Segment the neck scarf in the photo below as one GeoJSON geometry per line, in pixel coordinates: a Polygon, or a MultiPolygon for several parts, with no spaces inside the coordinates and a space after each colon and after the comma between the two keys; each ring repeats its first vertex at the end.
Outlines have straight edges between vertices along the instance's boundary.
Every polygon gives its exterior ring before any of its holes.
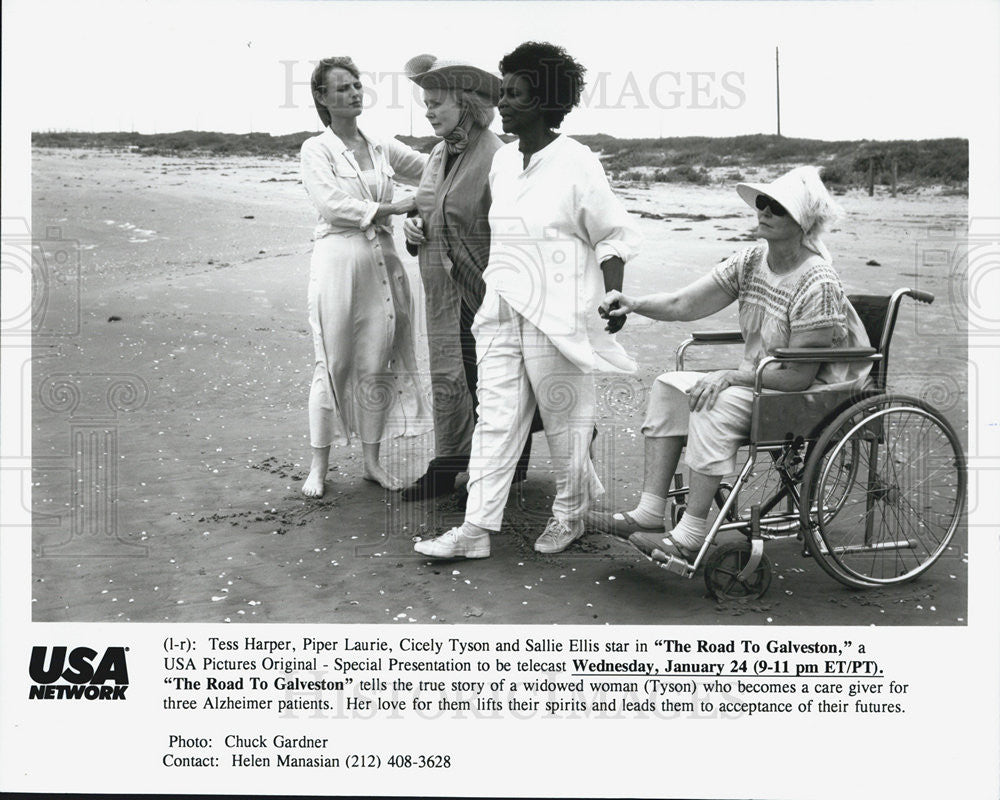
{"type": "Polygon", "coordinates": [[[803,244],[805,248],[818,255],[832,266],[833,260],[830,252],[817,233],[811,236],[805,235],[803,240],[803,244]]]}
{"type": "Polygon", "coordinates": [[[462,152],[467,148],[469,141],[469,134],[473,126],[473,119],[469,109],[464,107],[458,122],[455,127],[450,133],[443,137],[446,144],[447,152],[453,156],[462,152]]]}

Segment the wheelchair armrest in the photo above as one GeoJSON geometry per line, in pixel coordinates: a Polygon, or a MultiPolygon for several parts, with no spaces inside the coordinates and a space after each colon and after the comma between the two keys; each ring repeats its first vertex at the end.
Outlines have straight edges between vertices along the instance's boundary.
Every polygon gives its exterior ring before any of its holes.
{"type": "Polygon", "coordinates": [[[851,361],[879,361],[884,357],[873,347],[858,347],[856,348],[775,348],[775,355],[765,356],[759,361],[755,370],[754,387],[754,393],[758,395],[762,392],[763,373],[766,367],[773,363],[806,362],[851,361]]]}
{"type": "Polygon", "coordinates": [[[871,357],[877,355],[877,349],[870,347],[826,348],[775,348],[774,355],[778,361],[854,361],[875,360],[871,357]]]}
{"type": "Polygon", "coordinates": [[[740,330],[727,330],[720,331],[694,332],[678,346],[675,356],[676,370],[684,370],[684,354],[688,347],[694,345],[735,344],[745,341],[740,330]]]}
{"type": "Polygon", "coordinates": [[[695,332],[691,333],[691,337],[695,342],[714,343],[741,343],[745,340],[740,330],[727,330],[725,331],[717,331],[695,332]]]}

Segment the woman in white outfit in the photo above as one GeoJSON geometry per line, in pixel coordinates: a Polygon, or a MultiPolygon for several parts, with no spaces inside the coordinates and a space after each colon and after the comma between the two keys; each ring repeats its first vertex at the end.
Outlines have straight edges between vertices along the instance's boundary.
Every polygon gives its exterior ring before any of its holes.
{"type": "Polygon", "coordinates": [[[336,439],[348,443],[352,434],[361,438],[364,461],[364,478],[394,491],[401,484],[380,462],[380,444],[386,436],[413,435],[430,430],[430,418],[416,375],[409,282],[393,246],[390,216],[408,213],[414,206],[413,198],[393,201],[393,177],[416,185],[428,158],[393,139],[377,139],[358,128],[363,95],[358,69],[349,58],[327,58],[318,63],[311,80],[314,102],[326,129],[303,143],[301,151],[301,179],[320,217],[315,230],[308,297],[316,364],[309,397],[309,420],[313,462],[302,491],[308,497],[322,496],[331,446],[336,439]]]}
{"type": "MultiPolygon", "coordinates": [[[[757,209],[759,243],[743,250],[716,266],[709,274],[679,291],[633,298],[615,290],[605,296],[604,307],[618,303],[611,316],[632,312],[664,321],[691,321],[712,315],[736,301],[739,307],[739,325],[745,341],[744,356],[739,369],[708,372],[670,372],[659,376],[653,385],[642,430],[645,438],[645,470],[643,491],[637,508],[612,514],[592,514],[588,526],[621,536],[656,561],[666,562],[668,555],[692,560],[707,536],[707,514],[722,477],[735,471],[737,449],[749,434],[755,372],[760,359],[781,347],[866,347],[869,341],[862,323],[845,295],[828,250],[819,237],[837,209],[813,167],[800,167],[769,184],[738,184],[737,190],[744,201],[757,209]],[[686,439],[690,491],[686,512],[671,533],[665,533],[666,494],[686,439]]],[[[765,390],[794,391],[861,387],[872,365],[866,362],[822,363],[797,362],[767,367],[762,377],[765,390]]]]}
{"type": "Polygon", "coordinates": [[[534,545],[539,553],[559,553],[583,533],[583,518],[591,500],[604,491],[588,457],[595,416],[594,370],[633,372],[635,365],[609,333],[619,330],[625,317],[614,319],[606,331],[595,309],[606,291],[622,287],[624,264],[636,251],[638,233],[612,191],[597,155],[555,130],[581,97],[584,69],[559,47],[529,41],[501,60],[502,86],[498,108],[504,131],[519,138],[496,152],[489,176],[492,200],[489,214],[491,242],[484,299],[473,326],[479,363],[479,418],[473,435],[468,501],[464,524],[434,539],[416,543],[417,552],[437,558],[483,558],[490,554],[490,535],[499,531],[516,464],[538,407],[556,474],[556,494],[550,521],[534,545]]]}

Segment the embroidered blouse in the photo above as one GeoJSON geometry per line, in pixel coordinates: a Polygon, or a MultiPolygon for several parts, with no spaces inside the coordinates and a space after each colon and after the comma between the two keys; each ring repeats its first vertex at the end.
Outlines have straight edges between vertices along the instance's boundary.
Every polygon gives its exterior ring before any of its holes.
{"type": "MultiPolygon", "coordinates": [[[[739,325],[745,340],[743,367],[754,368],[763,356],[772,354],[775,348],[787,346],[792,333],[833,327],[833,347],[866,347],[870,345],[863,324],[845,294],[838,273],[826,261],[816,258],[807,261],[791,272],[778,275],[767,264],[767,243],[763,242],[738,252],[715,267],[712,274],[717,285],[739,303],[739,325]]],[[[821,364],[814,384],[839,384],[860,381],[867,377],[872,364],[865,362],[829,362],[821,364]]]]}

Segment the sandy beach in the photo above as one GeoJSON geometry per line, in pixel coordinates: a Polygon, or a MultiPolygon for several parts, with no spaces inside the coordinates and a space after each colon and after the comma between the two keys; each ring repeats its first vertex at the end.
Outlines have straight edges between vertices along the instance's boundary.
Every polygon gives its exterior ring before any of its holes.
{"type": "MultiPolygon", "coordinates": [[[[333,622],[860,625],[962,625],[967,617],[967,539],[964,529],[928,575],[900,587],[858,592],[834,582],[791,541],[768,545],[775,576],[767,596],[748,604],[717,604],[708,596],[700,575],[689,581],[665,573],[618,539],[590,534],[556,557],[533,553],[532,544],[545,522],[554,486],[543,437],[536,437],[529,478],[514,495],[492,557],[483,561],[432,563],[412,552],[413,537],[435,535],[462,519],[452,501],[410,505],[361,480],[361,445],[333,448],[325,498],[307,501],[299,492],[309,462],[306,404],[313,357],[305,307],[313,213],[298,179],[297,159],[165,157],[99,150],[34,150],[32,230],[51,258],[57,250],[79,258],[79,283],[50,287],[46,321],[68,335],[36,337],[33,365],[34,620],[43,621],[333,622]]],[[[964,286],[955,283],[939,253],[954,252],[967,220],[966,197],[929,188],[892,198],[853,190],[839,197],[847,213],[827,239],[848,293],[887,293],[904,285],[936,293],[932,307],[904,303],[893,346],[890,386],[931,400],[968,440],[964,286]]],[[[623,184],[615,186],[645,235],[642,254],[626,268],[626,291],[658,291],[682,286],[751,240],[755,218],[729,185],[623,184]]],[[[734,327],[735,308],[701,323],[667,324],[631,318],[619,338],[641,365],[634,378],[599,380],[598,469],[608,490],[605,508],[633,507],[642,478],[641,421],[651,380],[673,364],[673,349],[692,330],[734,327]]],[[[431,436],[394,441],[387,451],[389,468],[410,480],[421,473],[434,448],[431,436]]],[[[427,366],[422,293],[415,259],[406,255],[397,225],[398,249],[409,274],[417,312],[421,367],[427,366]]]]}

